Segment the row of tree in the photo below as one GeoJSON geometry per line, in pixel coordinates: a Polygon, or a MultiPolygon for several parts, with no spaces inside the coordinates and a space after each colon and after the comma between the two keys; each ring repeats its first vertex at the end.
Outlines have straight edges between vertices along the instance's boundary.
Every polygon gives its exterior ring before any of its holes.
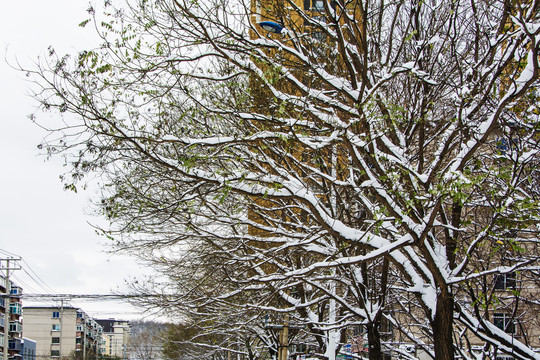
{"type": "Polygon", "coordinates": [[[102,181],[102,196],[96,204],[112,225],[103,230],[115,250],[127,252],[150,263],[163,277],[133,286],[149,295],[140,302],[178,317],[184,324],[170,334],[169,353],[181,358],[228,358],[234,353],[253,359],[281,356],[285,344],[306,344],[316,358],[335,359],[356,332],[362,334],[369,359],[382,359],[387,353],[414,359],[422,353],[437,359],[493,359],[499,354],[510,354],[517,359],[540,359],[531,347],[537,342],[533,315],[538,306],[539,133],[538,100],[539,3],[535,0],[390,0],[340,0],[300,3],[290,0],[138,0],[117,8],[106,1],[104,15],[94,15],[81,26],[93,22],[104,43],[98,48],[70,56],[52,55],[29,71],[37,83],[36,97],[44,107],[63,113],[63,126],[53,128],[43,147],[51,154],[63,154],[70,169],[63,178],[66,188],[75,189],[86,174],[98,174],[102,181]],[[262,29],[257,23],[263,19],[279,23],[286,29],[277,34],[262,29]],[[416,352],[405,351],[403,343],[415,344],[416,352]]]}

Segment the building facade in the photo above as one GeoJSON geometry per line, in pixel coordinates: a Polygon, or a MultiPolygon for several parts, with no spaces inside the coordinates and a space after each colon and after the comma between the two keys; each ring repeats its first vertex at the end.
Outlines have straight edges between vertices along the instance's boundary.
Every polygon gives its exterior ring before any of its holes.
{"type": "Polygon", "coordinates": [[[36,343],[34,340],[23,337],[21,351],[22,360],[36,360],[36,343]]]}
{"type": "Polygon", "coordinates": [[[22,288],[9,281],[4,277],[0,275],[0,304],[0,347],[3,355],[6,350],[8,351],[8,359],[21,359],[22,335],[22,301],[21,303],[22,288]],[[8,333],[8,338],[5,340],[5,329],[6,323],[9,324],[8,333]]]}
{"type": "Polygon", "coordinates": [[[127,359],[128,355],[128,349],[130,334],[130,325],[128,321],[111,319],[98,319],[97,322],[103,327],[104,351],[103,355],[120,359],[127,359]]]}
{"type": "Polygon", "coordinates": [[[102,341],[102,327],[92,318],[80,309],[68,306],[58,306],[56,307],[24,307],[24,326],[25,336],[36,340],[36,356],[41,359],[47,359],[64,358],[89,360],[98,358],[100,356],[102,341]]]}

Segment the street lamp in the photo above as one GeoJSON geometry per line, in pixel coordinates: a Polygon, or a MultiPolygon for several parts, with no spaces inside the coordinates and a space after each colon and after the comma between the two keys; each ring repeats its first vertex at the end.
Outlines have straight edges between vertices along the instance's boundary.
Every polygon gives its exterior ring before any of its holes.
{"type": "Polygon", "coordinates": [[[284,26],[275,22],[269,21],[264,21],[259,23],[259,25],[265,30],[272,33],[281,34],[284,29],[285,29],[284,26]]]}

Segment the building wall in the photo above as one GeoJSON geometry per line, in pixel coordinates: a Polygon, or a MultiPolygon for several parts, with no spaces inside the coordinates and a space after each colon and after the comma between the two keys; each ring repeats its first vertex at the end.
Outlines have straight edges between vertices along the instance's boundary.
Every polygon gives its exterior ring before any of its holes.
{"type": "MultiPolygon", "coordinates": [[[[8,339],[4,340],[4,336],[5,316],[5,299],[2,297],[0,297],[0,355],[4,356],[3,355],[4,348],[4,344],[8,345],[8,339]]],[[[0,294],[6,295],[6,278],[2,276],[0,276],[0,294]]]]}
{"type": "Polygon", "coordinates": [[[77,309],[69,307],[62,308],[56,307],[25,307],[23,321],[24,335],[36,341],[36,356],[41,359],[53,357],[74,355],[76,347],[76,331],[77,309]]]}
{"type": "MultiPolygon", "coordinates": [[[[20,359],[22,337],[22,324],[21,320],[22,310],[22,301],[21,303],[22,288],[10,281],[9,282],[10,293],[9,300],[9,314],[7,320],[9,321],[8,338],[4,340],[4,329],[6,317],[5,313],[7,309],[8,303],[4,297],[0,297],[0,356],[3,356],[4,349],[8,349],[8,357],[11,359],[20,359]]],[[[7,280],[4,276],[0,275],[0,294],[7,295],[7,280]]]]}
{"type": "Polygon", "coordinates": [[[104,328],[103,336],[105,340],[104,355],[122,359],[126,358],[129,340],[130,328],[129,322],[127,321],[111,319],[105,320],[97,320],[104,328]]]}
{"type": "Polygon", "coordinates": [[[33,339],[23,338],[22,347],[22,360],[36,360],[36,343],[33,339]]]}

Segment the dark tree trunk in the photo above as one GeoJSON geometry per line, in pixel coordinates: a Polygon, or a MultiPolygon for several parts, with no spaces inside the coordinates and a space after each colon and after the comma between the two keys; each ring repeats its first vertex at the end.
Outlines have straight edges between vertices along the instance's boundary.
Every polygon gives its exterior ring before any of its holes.
{"type": "MultiPolygon", "coordinates": [[[[383,358],[383,354],[381,342],[380,328],[381,322],[383,319],[382,310],[379,310],[374,318],[366,325],[367,329],[369,352],[369,360],[378,360],[383,358]]],[[[387,258],[384,258],[380,271],[381,277],[378,292],[378,302],[382,307],[385,303],[387,292],[387,287],[389,267],[389,262],[387,258]]],[[[365,271],[365,275],[367,278],[367,271],[365,271]]],[[[376,288],[371,290],[377,290],[376,288]]]]}
{"type": "Polygon", "coordinates": [[[369,349],[369,360],[378,360],[382,359],[382,351],[379,330],[379,321],[375,320],[377,321],[371,322],[367,326],[368,343],[369,349]]]}
{"type": "Polygon", "coordinates": [[[452,294],[447,291],[442,291],[437,298],[437,304],[435,316],[432,323],[434,348],[435,352],[435,359],[440,360],[454,360],[453,328],[453,318],[454,300],[452,294]]]}

